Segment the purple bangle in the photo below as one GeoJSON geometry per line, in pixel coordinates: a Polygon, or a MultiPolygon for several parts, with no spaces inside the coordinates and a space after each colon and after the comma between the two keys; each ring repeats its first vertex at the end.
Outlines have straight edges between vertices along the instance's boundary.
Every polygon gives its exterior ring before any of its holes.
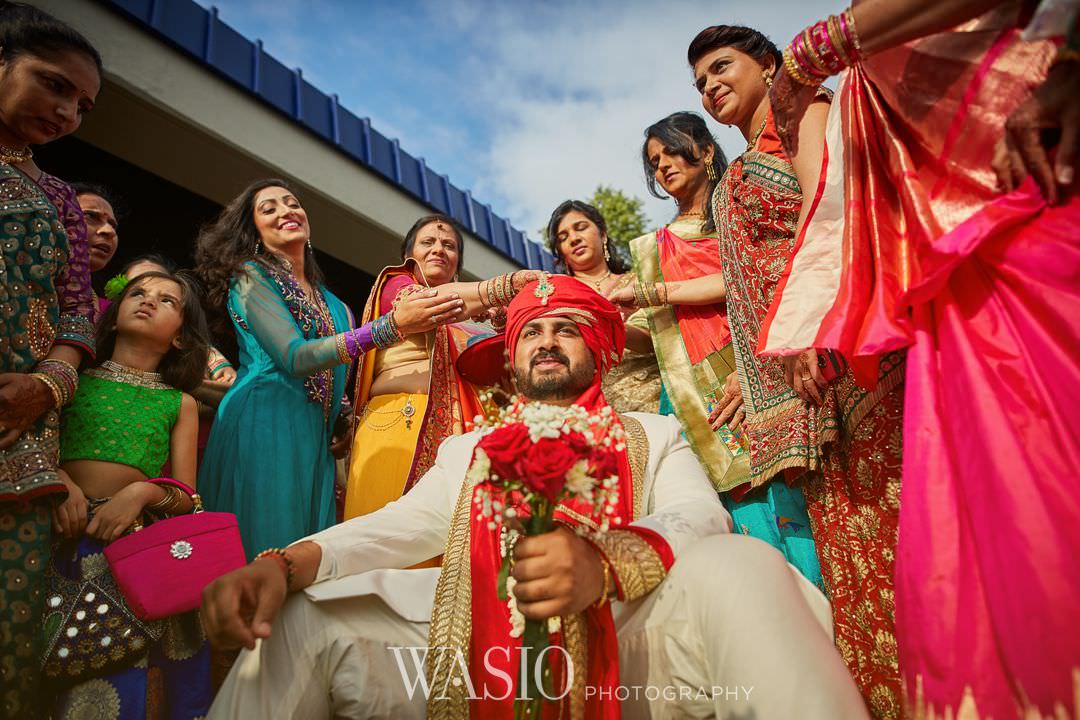
{"type": "Polygon", "coordinates": [[[371,351],[376,347],[372,339],[371,328],[371,323],[366,323],[360,327],[349,332],[346,337],[347,348],[350,355],[355,358],[361,354],[371,351]]]}

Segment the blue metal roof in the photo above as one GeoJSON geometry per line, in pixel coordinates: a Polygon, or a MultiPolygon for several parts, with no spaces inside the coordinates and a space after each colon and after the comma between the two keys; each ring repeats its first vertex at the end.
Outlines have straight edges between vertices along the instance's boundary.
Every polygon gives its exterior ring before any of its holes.
{"type": "Polygon", "coordinates": [[[523,232],[492,211],[491,205],[474,200],[470,191],[458,188],[450,180],[401,148],[397,139],[388,138],[372,126],[369,118],[359,117],[339,104],[337,95],[325,93],[304,79],[300,68],[290,69],[264,50],[261,40],[249,40],[219,19],[217,7],[206,9],[191,0],[101,0],[221,76],[277,109],[357,162],[383,176],[388,181],[433,209],[456,218],[463,226],[500,253],[523,266],[554,271],[554,261],[547,249],[527,239],[523,232]]]}

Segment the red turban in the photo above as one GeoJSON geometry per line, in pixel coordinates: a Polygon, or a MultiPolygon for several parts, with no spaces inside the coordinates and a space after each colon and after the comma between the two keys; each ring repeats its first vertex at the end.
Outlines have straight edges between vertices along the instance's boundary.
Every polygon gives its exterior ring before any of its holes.
{"type": "Polygon", "coordinates": [[[597,381],[621,360],[625,345],[626,331],[622,315],[614,305],[586,284],[566,275],[553,275],[526,285],[516,296],[508,307],[505,334],[484,340],[464,351],[457,364],[458,370],[465,379],[478,385],[493,385],[501,377],[504,367],[504,348],[508,350],[511,363],[522,328],[529,322],[544,317],[564,317],[572,320],[579,326],[583,339],[591,351],[598,371],[597,381]]]}

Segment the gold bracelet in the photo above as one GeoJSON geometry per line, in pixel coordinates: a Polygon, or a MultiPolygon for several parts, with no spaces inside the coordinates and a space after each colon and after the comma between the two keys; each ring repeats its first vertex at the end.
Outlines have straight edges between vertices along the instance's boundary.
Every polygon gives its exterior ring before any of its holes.
{"type": "Polygon", "coordinates": [[[658,283],[652,286],[652,290],[657,296],[657,305],[663,305],[667,304],[667,283],[658,283]],[[661,300],[660,293],[660,287],[664,288],[664,296],[661,300]]]}
{"type": "Polygon", "coordinates": [[[160,484],[159,486],[163,489],[164,497],[159,501],[148,506],[146,510],[150,510],[168,515],[174,514],[173,511],[181,504],[183,493],[176,487],[169,485],[160,484]]]}
{"type": "Polygon", "coordinates": [[[849,55],[849,49],[845,43],[842,31],[840,27],[840,20],[838,16],[832,15],[826,19],[826,31],[831,42],[837,54],[842,62],[849,67],[855,63],[855,59],[849,55]]]}
{"type": "Polygon", "coordinates": [[[1080,50],[1068,47],[1062,47],[1056,54],[1053,59],[1050,66],[1052,68],[1059,64],[1067,62],[1075,62],[1080,61],[1080,50]]]}
{"type": "Polygon", "coordinates": [[[602,590],[600,596],[593,606],[594,608],[598,608],[602,607],[604,603],[608,601],[608,588],[611,570],[610,565],[604,556],[598,552],[600,560],[602,564],[603,575],[602,590]]]}
{"type": "Polygon", "coordinates": [[[346,342],[346,333],[338,333],[335,337],[335,344],[339,363],[344,364],[349,363],[352,359],[348,352],[348,348],[346,342]]]}
{"type": "Polygon", "coordinates": [[[812,87],[816,87],[821,84],[820,81],[815,80],[805,75],[798,66],[790,45],[783,51],[783,63],[785,68],[794,81],[802,85],[812,87]]]}
{"type": "Polygon", "coordinates": [[[658,286],[656,283],[651,283],[647,286],[651,293],[650,300],[650,306],[659,306],[663,304],[660,299],[660,296],[658,286]]]}
{"type": "Polygon", "coordinates": [[[476,285],[477,295],[482,307],[486,309],[489,307],[485,302],[484,295],[481,288],[481,281],[477,281],[476,285]]]}
{"type": "Polygon", "coordinates": [[[63,392],[58,382],[46,373],[31,373],[30,377],[34,378],[44,383],[50,391],[54,400],[54,409],[59,410],[63,405],[63,392]]]}

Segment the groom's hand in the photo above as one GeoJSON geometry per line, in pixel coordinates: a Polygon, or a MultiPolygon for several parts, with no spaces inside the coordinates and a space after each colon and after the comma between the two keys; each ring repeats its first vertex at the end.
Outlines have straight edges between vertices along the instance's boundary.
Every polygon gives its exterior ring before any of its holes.
{"type": "Polygon", "coordinates": [[[514,556],[515,562],[512,574],[517,582],[513,589],[519,609],[527,619],[543,619],[581,612],[598,599],[603,589],[603,569],[599,554],[592,545],[565,527],[559,526],[556,530],[536,536],[520,538],[515,545],[514,556]]]}
{"type": "Polygon", "coordinates": [[[270,558],[261,558],[214,581],[203,590],[201,616],[206,635],[216,649],[229,650],[244,647],[254,649],[256,640],[270,636],[270,628],[287,595],[286,577],[278,563],[270,558]]]}

